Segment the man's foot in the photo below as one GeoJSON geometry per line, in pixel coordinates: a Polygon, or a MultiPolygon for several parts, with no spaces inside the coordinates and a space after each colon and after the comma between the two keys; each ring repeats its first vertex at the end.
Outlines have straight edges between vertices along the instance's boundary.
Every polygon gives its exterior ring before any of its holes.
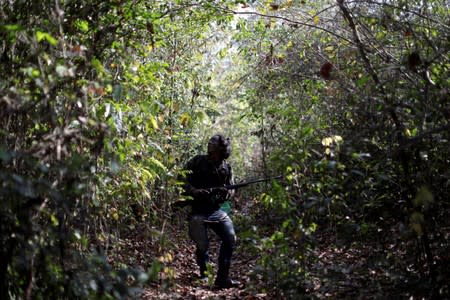
{"type": "Polygon", "coordinates": [[[224,280],[216,279],[214,285],[215,283],[215,286],[221,289],[228,288],[238,287],[240,284],[240,282],[235,280],[229,279],[224,280]]]}

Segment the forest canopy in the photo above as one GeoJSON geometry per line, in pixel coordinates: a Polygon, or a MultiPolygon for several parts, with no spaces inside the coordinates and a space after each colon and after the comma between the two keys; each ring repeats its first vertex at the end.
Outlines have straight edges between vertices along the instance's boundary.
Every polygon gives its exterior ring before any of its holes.
{"type": "Polygon", "coordinates": [[[119,299],[144,297],[150,289],[181,294],[176,283],[180,278],[173,260],[182,242],[187,210],[174,210],[172,204],[182,198],[183,167],[190,157],[204,152],[210,135],[223,132],[233,142],[231,161],[236,181],[282,175],[284,180],[255,185],[238,192],[232,205],[241,254],[250,260],[245,292],[248,299],[263,299],[334,298],[448,298],[450,155],[450,60],[450,7],[446,0],[319,0],[254,1],[209,0],[131,1],[65,0],[48,1],[0,0],[0,235],[0,299],[119,299]],[[362,257],[360,263],[343,259],[362,257]]]}

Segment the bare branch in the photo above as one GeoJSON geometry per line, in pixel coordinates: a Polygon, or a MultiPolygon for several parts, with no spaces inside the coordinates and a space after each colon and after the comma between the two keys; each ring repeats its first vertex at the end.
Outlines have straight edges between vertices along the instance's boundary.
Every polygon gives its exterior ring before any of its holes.
{"type": "Polygon", "coordinates": [[[366,71],[371,77],[380,92],[383,96],[385,102],[389,107],[389,112],[392,119],[400,135],[401,135],[402,124],[401,124],[395,111],[392,106],[392,101],[388,98],[383,86],[368,57],[365,49],[364,45],[361,40],[354,21],[348,9],[344,4],[344,0],[336,0],[339,6],[353,33],[353,37],[365,66],[366,71]]]}
{"type": "Polygon", "coordinates": [[[334,36],[351,44],[355,44],[353,41],[341,35],[326,28],[313,24],[297,21],[282,16],[274,15],[263,14],[258,12],[241,12],[232,10],[227,8],[222,7],[217,9],[221,10],[225,12],[236,15],[250,15],[259,16],[265,18],[282,20],[290,24],[295,25],[303,26],[311,28],[313,28],[329,33],[329,34],[334,36]]]}
{"type": "Polygon", "coordinates": [[[431,129],[420,134],[414,137],[406,139],[403,140],[398,149],[399,150],[403,150],[413,145],[418,143],[424,139],[434,134],[435,134],[443,132],[448,132],[450,129],[450,123],[448,123],[444,125],[436,128],[431,129]]]}

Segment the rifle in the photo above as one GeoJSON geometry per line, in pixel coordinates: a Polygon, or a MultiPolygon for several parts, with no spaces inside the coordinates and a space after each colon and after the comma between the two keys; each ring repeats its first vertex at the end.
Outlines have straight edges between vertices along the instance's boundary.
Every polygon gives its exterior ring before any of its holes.
{"type": "Polygon", "coordinates": [[[205,189],[207,190],[211,193],[216,191],[221,190],[224,188],[228,190],[233,190],[250,185],[255,183],[264,182],[268,181],[282,178],[284,176],[275,176],[277,177],[272,177],[259,179],[242,182],[237,184],[227,185],[226,185],[222,187],[216,187],[205,189]]]}
{"type": "MultiPolygon", "coordinates": [[[[206,188],[206,189],[209,193],[213,193],[224,189],[229,190],[235,190],[239,188],[245,187],[249,185],[261,182],[265,182],[269,181],[283,178],[284,177],[280,175],[280,176],[264,178],[260,179],[246,181],[236,184],[226,185],[219,187],[206,188]]],[[[193,200],[191,199],[187,199],[189,200],[179,200],[173,203],[172,206],[175,207],[179,207],[181,208],[191,204],[193,200]]]]}

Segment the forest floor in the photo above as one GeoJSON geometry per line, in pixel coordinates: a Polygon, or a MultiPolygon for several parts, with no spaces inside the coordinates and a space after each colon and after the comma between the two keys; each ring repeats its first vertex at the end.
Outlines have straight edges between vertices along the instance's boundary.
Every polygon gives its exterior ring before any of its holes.
{"type": "MultiPolygon", "coordinates": [[[[421,270],[413,270],[415,258],[405,254],[405,245],[400,242],[390,241],[389,237],[395,234],[387,232],[383,236],[387,239],[383,241],[377,240],[362,242],[339,241],[333,231],[328,230],[316,235],[316,245],[311,254],[312,259],[308,263],[308,277],[303,284],[306,299],[446,299],[446,297],[430,297],[430,286],[418,275],[421,270]]],[[[275,288],[271,291],[266,291],[256,283],[252,282],[250,274],[259,257],[255,257],[238,245],[233,261],[231,275],[242,283],[239,287],[219,290],[213,286],[214,274],[210,278],[208,283],[200,282],[195,262],[194,245],[187,237],[186,229],[181,226],[167,226],[164,236],[168,238],[164,243],[168,246],[169,252],[156,248],[155,240],[149,239],[142,230],[136,230],[136,234],[124,242],[123,258],[134,252],[132,263],[148,269],[156,253],[160,253],[165,267],[159,278],[150,285],[145,287],[141,295],[141,299],[246,299],[250,300],[269,299],[283,299],[280,295],[274,297],[275,288]]],[[[217,256],[220,243],[213,233],[211,233],[210,253],[212,269],[215,274],[217,256]]],[[[448,269],[444,266],[438,278],[441,287],[448,295],[448,269]]],[[[444,258],[443,263],[448,262],[448,258],[444,258]]],[[[450,237],[447,231],[446,241],[450,237]]]]}

